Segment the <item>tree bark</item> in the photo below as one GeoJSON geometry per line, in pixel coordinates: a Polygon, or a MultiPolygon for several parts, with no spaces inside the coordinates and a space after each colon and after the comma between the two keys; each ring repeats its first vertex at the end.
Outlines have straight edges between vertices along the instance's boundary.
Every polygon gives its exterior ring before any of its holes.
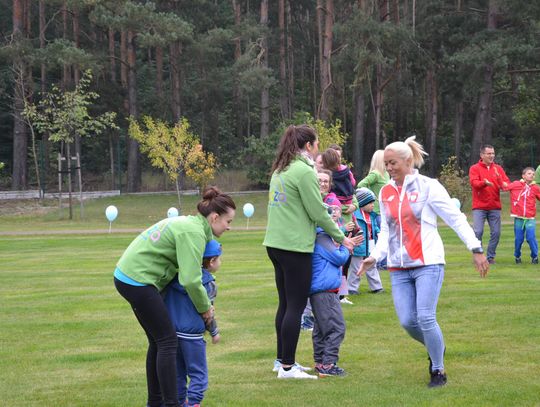
{"type": "MultiPolygon", "coordinates": [[[[46,13],[45,0],[39,0],[39,37],[40,49],[44,49],[46,46],[46,38],[45,34],[46,28],[46,13]]],[[[49,139],[49,135],[47,131],[42,135],[43,167],[43,175],[49,174],[49,152],[50,148],[49,139]]],[[[45,94],[47,85],[46,68],[45,63],[41,63],[40,68],[40,89],[42,94],[45,94]]],[[[44,178],[44,185],[42,185],[44,191],[46,188],[46,181],[44,178]]]]}
{"type": "Polygon", "coordinates": [[[172,42],[169,47],[170,56],[171,72],[171,78],[172,104],[171,108],[172,108],[173,119],[176,123],[179,119],[180,120],[182,112],[181,105],[181,71],[180,66],[179,59],[181,52],[181,44],[178,42],[172,42]]]}
{"type": "MultiPolygon", "coordinates": [[[[136,63],[135,33],[129,29],[127,32],[127,44],[128,70],[128,90],[129,112],[129,117],[138,118],[137,105],[136,63]]],[[[141,173],[140,158],[138,142],[128,136],[127,143],[128,154],[127,177],[127,188],[128,192],[139,192],[141,185],[141,173]]]]}
{"type": "Polygon", "coordinates": [[[115,44],[115,32],[113,28],[109,26],[108,31],[108,42],[109,64],[109,75],[111,82],[116,83],[116,67],[115,44]]]}
{"type": "MultiPolygon", "coordinates": [[[[478,102],[473,133],[471,156],[469,162],[471,165],[476,162],[481,146],[491,142],[491,110],[493,91],[493,65],[487,62],[483,69],[483,77],[482,86],[478,96],[478,102]]],[[[497,29],[497,24],[498,6],[496,0],[489,0],[487,23],[487,28],[489,31],[497,29]]]]}
{"type": "Polygon", "coordinates": [[[293,39],[291,26],[292,26],[291,10],[290,5],[290,1],[286,0],[287,31],[287,53],[288,75],[288,84],[287,88],[288,96],[288,107],[289,117],[293,118],[294,110],[294,58],[293,39]]]}
{"type": "MultiPolygon", "coordinates": [[[[26,65],[20,56],[16,55],[13,66],[15,74],[14,104],[13,109],[14,120],[13,131],[13,154],[12,177],[12,190],[19,190],[27,188],[27,161],[28,131],[27,127],[22,116],[25,104],[24,95],[25,93],[24,88],[26,85],[26,65]]],[[[22,38],[24,34],[24,4],[23,0],[13,0],[13,7],[12,15],[13,25],[13,39],[15,43],[19,42],[22,38]]]]}
{"type": "Polygon", "coordinates": [[[160,46],[156,46],[155,50],[156,68],[156,92],[158,97],[160,101],[164,99],[163,86],[163,48],[160,46]]]}
{"type": "Polygon", "coordinates": [[[334,0],[326,0],[324,14],[324,22],[322,54],[321,77],[321,93],[318,111],[318,117],[325,121],[330,119],[330,100],[332,83],[331,66],[331,59],[333,43],[334,8],[334,0]]]}
{"type": "Polygon", "coordinates": [[[127,33],[126,29],[121,31],[120,46],[120,56],[121,60],[120,69],[120,77],[121,83],[124,93],[124,110],[126,115],[129,115],[129,108],[128,85],[128,76],[129,68],[128,64],[127,39],[127,33]]]}
{"type": "Polygon", "coordinates": [[[459,167],[462,160],[461,153],[461,141],[463,130],[463,117],[464,105],[463,100],[459,100],[456,105],[455,109],[454,130],[454,155],[456,158],[456,162],[459,167]]]}
{"type": "Polygon", "coordinates": [[[428,103],[430,104],[429,131],[429,144],[428,151],[430,159],[430,176],[435,178],[438,163],[437,162],[436,146],[437,136],[437,129],[438,125],[437,118],[438,115],[436,75],[434,67],[427,70],[427,85],[429,89],[429,98],[428,103]]]}
{"type": "Polygon", "coordinates": [[[280,99],[281,113],[283,119],[290,119],[288,96],[289,94],[287,90],[288,83],[287,80],[287,64],[286,41],[286,23],[285,25],[286,17],[285,0],[279,0],[278,9],[279,40],[279,69],[282,88],[280,99]]]}
{"type": "MultiPolygon", "coordinates": [[[[238,81],[236,79],[233,89],[233,99],[236,107],[235,111],[236,129],[236,134],[239,140],[243,140],[243,111],[242,96],[238,81]]],[[[237,35],[234,39],[235,48],[234,49],[234,61],[237,62],[240,60],[242,53],[240,32],[241,18],[241,6],[239,0],[232,0],[235,22],[235,27],[237,31],[237,35]]]]}
{"type": "MultiPolygon", "coordinates": [[[[269,134],[270,111],[269,94],[269,86],[265,83],[262,88],[261,93],[261,114],[260,137],[263,138],[267,138],[269,134]]],[[[263,68],[267,71],[268,65],[268,41],[267,36],[265,33],[261,41],[261,57],[260,61],[263,68]]],[[[260,23],[265,29],[268,25],[268,0],[261,0],[260,11],[260,23]]]]}
{"type": "Polygon", "coordinates": [[[364,163],[365,129],[365,99],[363,89],[357,86],[354,90],[354,115],[353,122],[354,120],[353,141],[352,139],[353,147],[353,165],[356,170],[356,174],[359,178],[363,172],[364,163]]]}

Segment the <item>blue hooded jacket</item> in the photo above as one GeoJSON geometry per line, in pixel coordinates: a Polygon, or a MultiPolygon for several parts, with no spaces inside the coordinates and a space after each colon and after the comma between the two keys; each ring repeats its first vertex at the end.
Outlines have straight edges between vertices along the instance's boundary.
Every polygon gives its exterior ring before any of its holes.
{"type": "MultiPolygon", "coordinates": [[[[202,338],[206,329],[204,321],[193,304],[184,287],[179,283],[177,278],[173,278],[173,281],[166,287],[164,301],[177,334],[178,338],[187,339],[197,339],[202,338]]],[[[202,282],[211,300],[215,293],[215,284],[212,284],[215,280],[212,274],[205,269],[202,269],[202,282]]],[[[214,323],[214,327],[210,333],[213,337],[220,332],[214,323]]]]}
{"type": "Polygon", "coordinates": [[[347,261],[350,255],[347,248],[343,246],[336,247],[331,237],[318,227],[312,259],[312,280],[310,294],[338,289],[341,284],[341,279],[342,273],[341,268],[347,261]]]}
{"type": "MultiPolygon", "coordinates": [[[[358,208],[354,213],[354,215],[360,228],[362,228],[363,232],[364,240],[359,246],[355,246],[353,252],[353,256],[359,256],[366,257],[370,255],[368,244],[368,240],[369,240],[367,223],[364,218],[361,211],[358,208]]],[[[377,214],[373,211],[369,213],[371,224],[373,237],[376,244],[377,241],[379,231],[380,233],[380,228],[377,222],[377,214]]]]}

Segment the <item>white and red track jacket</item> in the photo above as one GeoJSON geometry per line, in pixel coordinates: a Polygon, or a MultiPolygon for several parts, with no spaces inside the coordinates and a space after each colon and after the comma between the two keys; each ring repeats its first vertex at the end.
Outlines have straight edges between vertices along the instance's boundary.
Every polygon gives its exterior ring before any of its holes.
{"type": "Polygon", "coordinates": [[[507,189],[510,191],[511,211],[511,216],[516,217],[532,219],[536,216],[536,200],[540,200],[540,188],[536,183],[528,184],[522,180],[518,181],[515,181],[509,184],[507,189]]]}
{"type": "Polygon", "coordinates": [[[419,174],[415,169],[412,174],[406,176],[400,193],[397,186],[393,180],[382,188],[379,195],[379,199],[381,211],[381,229],[375,249],[371,254],[378,262],[387,256],[387,264],[389,269],[413,268],[426,265],[445,264],[444,246],[437,229],[437,216],[453,229],[470,251],[474,248],[481,247],[481,243],[476,237],[465,216],[454,204],[445,188],[436,180],[419,174]]]}

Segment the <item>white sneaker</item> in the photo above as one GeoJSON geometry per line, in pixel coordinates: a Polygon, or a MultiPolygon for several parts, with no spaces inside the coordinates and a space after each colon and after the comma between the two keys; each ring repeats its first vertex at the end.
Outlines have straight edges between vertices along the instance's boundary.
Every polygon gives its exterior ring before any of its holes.
{"type": "Polygon", "coordinates": [[[277,378],[280,379],[318,379],[318,376],[308,374],[301,370],[298,366],[294,365],[293,365],[289,371],[285,371],[281,366],[278,372],[277,378]]]}
{"type": "Polygon", "coordinates": [[[353,302],[348,299],[347,297],[343,297],[340,301],[342,304],[346,304],[353,305],[353,302]]]}
{"type": "MultiPolygon", "coordinates": [[[[271,371],[275,372],[278,372],[281,367],[281,363],[277,358],[274,362],[273,370],[271,371]]],[[[303,366],[298,363],[295,363],[294,365],[301,370],[305,372],[307,371],[311,371],[312,369],[313,368],[303,366]]]]}

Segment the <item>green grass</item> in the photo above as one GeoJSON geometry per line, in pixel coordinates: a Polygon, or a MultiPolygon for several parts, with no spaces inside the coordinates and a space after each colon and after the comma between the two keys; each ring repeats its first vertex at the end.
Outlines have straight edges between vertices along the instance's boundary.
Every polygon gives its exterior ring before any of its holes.
{"type": "MultiPolygon", "coordinates": [[[[393,309],[388,273],[381,273],[387,293],[380,295],[366,294],[366,281],[361,284],[362,295],[352,298],[355,305],[344,307],[347,334],[341,350],[340,365],[350,373],[344,378],[313,381],[278,381],[271,370],[275,352],[273,321],[277,301],[271,265],[261,244],[263,230],[245,230],[245,218],[239,216],[234,225],[237,229],[225,234],[221,240],[224,246],[223,265],[217,276],[219,289],[216,311],[223,339],[218,345],[207,344],[211,384],[205,399],[206,406],[328,406],[540,406],[540,316],[539,303],[540,268],[529,264],[513,265],[513,234],[510,225],[504,226],[497,259],[487,279],[480,279],[473,269],[470,255],[452,231],[441,227],[447,258],[446,276],[439,303],[438,318],[447,343],[446,366],[450,383],[443,389],[426,389],[428,358],[422,346],[410,339],[400,327],[393,309]]],[[[112,283],[112,272],[116,261],[136,233],[90,234],[0,236],[1,267],[0,272],[0,392],[4,406],[144,406],[146,392],[144,365],[146,340],[128,305],[116,292],[112,283]]],[[[164,197],[129,197],[115,201],[125,219],[117,228],[144,228],[173,204],[164,197]]],[[[67,223],[43,217],[20,219],[0,217],[1,229],[47,230],[64,229],[103,229],[104,209],[112,200],[101,200],[86,207],[102,220],[67,223]]],[[[251,225],[264,225],[263,196],[237,196],[239,213],[244,202],[253,202],[257,210],[251,225]]],[[[311,339],[305,332],[301,335],[297,357],[300,363],[311,364],[311,339]]]]}

